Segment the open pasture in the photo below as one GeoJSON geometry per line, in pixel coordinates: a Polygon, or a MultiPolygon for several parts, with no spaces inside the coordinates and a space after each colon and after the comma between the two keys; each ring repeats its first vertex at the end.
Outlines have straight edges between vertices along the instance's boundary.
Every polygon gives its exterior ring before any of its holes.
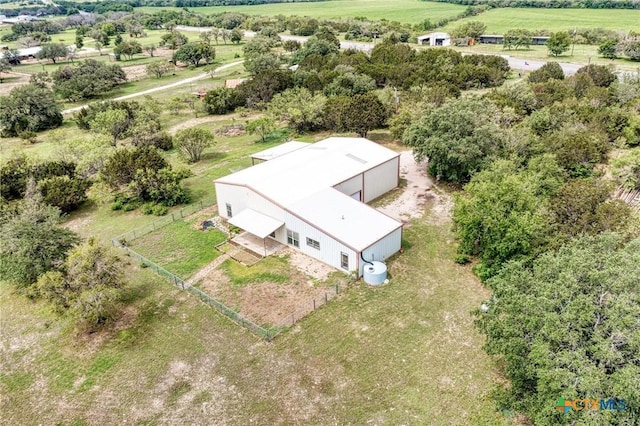
{"type": "MultiPolygon", "coordinates": [[[[396,0],[392,2],[384,0],[334,0],[319,2],[284,3],[244,6],[219,6],[188,8],[193,11],[206,14],[211,14],[225,12],[233,12],[267,16],[280,15],[289,16],[293,15],[314,17],[318,19],[337,18],[347,18],[364,17],[374,20],[384,19],[415,24],[427,19],[434,21],[455,16],[464,10],[464,6],[442,3],[413,0],[396,0]]],[[[135,9],[150,12],[159,9],[151,7],[143,7],[135,9]]]]}
{"type": "Polygon", "coordinates": [[[501,34],[510,29],[522,28],[534,31],[540,30],[557,31],[570,31],[577,28],[602,28],[616,31],[621,30],[627,32],[631,30],[639,31],[640,27],[640,10],[584,9],[558,9],[526,8],[499,8],[490,10],[481,14],[448,24],[444,29],[448,31],[467,21],[479,21],[487,24],[487,33],[494,34],[501,34]]]}

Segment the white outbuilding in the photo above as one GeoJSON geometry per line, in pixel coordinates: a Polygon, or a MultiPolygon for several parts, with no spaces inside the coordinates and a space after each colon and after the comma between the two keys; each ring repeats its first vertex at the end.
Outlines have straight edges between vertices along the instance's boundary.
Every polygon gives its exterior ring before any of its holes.
{"type": "Polygon", "coordinates": [[[215,184],[219,214],[231,224],[261,239],[271,239],[290,246],[345,272],[356,272],[362,277],[364,264],[374,260],[381,262],[401,249],[402,223],[382,213],[366,204],[399,185],[399,154],[378,144],[363,138],[332,137],[313,144],[290,143],[255,154],[253,158],[265,161],[217,180],[215,184]]]}
{"type": "Polygon", "coordinates": [[[440,32],[433,32],[417,37],[418,44],[422,45],[435,46],[447,46],[451,45],[451,38],[448,33],[440,32]]]}

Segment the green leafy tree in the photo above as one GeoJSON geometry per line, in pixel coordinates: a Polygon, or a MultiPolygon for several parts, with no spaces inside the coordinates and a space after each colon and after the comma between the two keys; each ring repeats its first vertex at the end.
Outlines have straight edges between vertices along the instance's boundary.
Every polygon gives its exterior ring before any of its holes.
{"type": "Polygon", "coordinates": [[[608,38],[601,42],[598,48],[598,54],[608,59],[612,59],[612,60],[617,58],[617,50],[618,40],[616,39],[608,38]]]}
{"type": "Polygon", "coordinates": [[[605,159],[609,146],[606,135],[603,132],[585,128],[584,126],[567,124],[563,126],[560,130],[551,133],[544,138],[543,142],[549,152],[555,154],[559,165],[565,169],[572,178],[585,177],[590,176],[595,165],[605,159]]]}
{"type": "Polygon", "coordinates": [[[263,143],[266,141],[266,137],[275,130],[275,120],[271,117],[265,116],[260,118],[246,122],[245,129],[248,133],[258,135],[263,143]]]}
{"type": "Polygon", "coordinates": [[[91,238],[85,243],[71,250],[62,271],[53,271],[41,276],[37,283],[37,293],[54,306],[55,310],[61,314],[69,314],[82,326],[92,330],[115,318],[119,307],[122,290],[126,284],[124,271],[126,263],[117,255],[113,249],[98,242],[95,238],[91,238]]]}
{"type": "Polygon", "coordinates": [[[532,83],[542,83],[546,82],[551,79],[559,80],[563,80],[565,76],[561,66],[556,62],[551,61],[546,63],[538,69],[531,72],[528,77],[528,81],[532,83]]]}
{"type": "Polygon", "coordinates": [[[554,56],[558,56],[565,52],[569,50],[572,41],[570,35],[564,31],[559,31],[561,32],[552,33],[546,43],[548,49],[550,54],[554,56]]]}
{"type": "Polygon", "coordinates": [[[323,110],[326,98],[319,94],[313,95],[305,88],[292,88],[274,96],[268,107],[269,113],[278,120],[286,121],[290,127],[298,133],[309,130],[315,130],[321,127],[323,120],[323,110]]]}
{"type": "MultiPolygon", "coordinates": [[[[222,115],[233,111],[238,107],[243,105],[244,101],[238,91],[232,88],[220,87],[208,91],[203,100],[205,110],[210,114],[222,115]]],[[[183,104],[182,100],[179,101],[183,104]]]]}
{"type": "Polygon", "coordinates": [[[494,295],[485,304],[487,312],[478,312],[477,324],[486,337],[485,350],[491,355],[498,356],[510,386],[497,393],[501,407],[525,414],[533,424],[555,424],[616,425],[633,423],[640,408],[637,356],[640,345],[637,320],[640,316],[640,296],[637,290],[637,278],[640,274],[640,240],[626,241],[618,235],[608,234],[584,237],[556,251],[545,253],[533,262],[532,268],[523,261],[508,263],[499,275],[486,282],[494,295]],[[573,410],[566,414],[554,408],[559,397],[569,400],[587,398],[616,397],[625,399],[626,411],[603,410],[596,412],[588,410],[573,410]]]}
{"type": "Polygon", "coordinates": [[[640,40],[628,39],[630,40],[624,40],[618,43],[616,50],[619,57],[623,55],[629,57],[629,59],[636,61],[640,60],[640,40]]]}
{"type": "Polygon", "coordinates": [[[69,213],[77,209],[88,199],[86,192],[91,184],[88,180],[75,176],[71,177],[66,174],[61,176],[55,176],[42,180],[38,182],[38,188],[43,196],[43,202],[59,208],[62,213],[69,213]]]}
{"type": "Polygon", "coordinates": [[[131,122],[126,111],[119,109],[109,109],[105,111],[97,113],[94,118],[90,123],[90,127],[92,131],[110,136],[112,139],[112,146],[116,146],[119,139],[121,139],[127,136],[130,130],[131,122]]]}
{"type": "Polygon", "coordinates": [[[473,174],[482,169],[496,159],[503,147],[505,135],[499,124],[500,112],[491,101],[484,99],[460,98],[446,103],[430,111],[417,122],[412,125],[404,132],[403,141],[406,145],[413,147],[414,156],[419,162],[425,158],[429,159],[428,167],[431,174],[446,181],[460,183],[468,181],[473,174]]]}
{"type": "Polygon", "coordinates": [[[215,58],[215,49],[207,44],[201,42],[199,43],[189,43],[182,46],[174,53],[173,58],[174,62],[181,62],[192,65],[196,67],[199,65],[200,61],[205,60],[206,64],[210,62],[215,58]]]}
{"type": "Polygon", "coordinates": [[[120,189],[133,181],[138,170],[147,169],[155,171],[169,167],[168,163],[158,151],[158,150],[152,147],[141,147],[134,149],[117,149],[105,163],[101,173],[101,178],[111,189],[116,190],[120,189]]]}
{"type": "Polygon", "coordinates": [[[629,206],[621,200],[610,200],[612,189],[601,182],[583,179],[569,181],[563,185],[553,197],[550,204],[550,220],[557,231],[556,235],[570,239],[585,234],[590,234],[594,235],[606,231],[622,231],[628,224],[631,212],[629,206]]]}
{"type": "Polygon", "coordinates": [[[50,89],[34,84],[28,84],[22,86],[16,87],[11,90],[8,96],[0,97],[0,127],[4,136],[16,136],[20,133],[26,131],[36,132],[57,127],[61,125],[63,120],[59,105],[56,103],[54,95],[50,89]]]}
{"type": "Polygon", "coordinates": [[[163,62],[154,62],[146,65],[146,70],[147,74],[152,75],[159,79],[163,77],[164,75],[169,73],[174,68],[172,64],[163,62]]]}
{"type": "Polygon", "coordinates": [[[117,65],[109,65],[90,59],[81,62],[76,66],[64,66],[53,72],[52,77],[54,84],[54,92],[66,99],[73,101],[91,98],[109,91],[126,80],[126,76],[122,68],[117,65]]]}
{"type": "Polygon", "coordinates": [[[237,29],[232,30],[229,37],[230,41],[234,44],[238,44],[242,41],[243,35],[242,31],[236,28],[237,29]]]}
{"type": "Polygon", "coordinates": [[[2,242],[0,246],[0,274],[5,280],[15,283],[21,290],[28,290],[37,281],[38,277],[48,271],[59,267],[66,257],[67,252],[80,240],[76,234],[60,225],[60,212],[57,208],[50,206],[43,202],[42,196],[36,187],[35,183],[31,182],[28,186],[24,199],[18,206],[17,211],[8,215],[6,211],[0,214],[0,238],[2,242]]]}
{"type": "Polygon", "coordinates": [[[549,198],[562,183],[562,173],[552,157],[533,158],[525,170],[519,171],[515,163],[505,160],[497,160],[487,169],[476,174],[466,186],[464,192],[457,196],[453,214],[454,222],[454,230],[459,241],[458,254],[465,256],[478,256],[481,263],[476,267],[476,271],[481,278],[487,278],[497,273],[506,261],[521,258],[528,258],[540,252],[547,245],[550,228],[545,213],[549,198]]]}
{"type": "Polygon", "coordinates": [[[126,57],[130,60],[133,56],[133,55],[142,53],[142,48],[139,42],[135,41],[123,41],[116,46],[113,51],[116,56],[124,55],[126,57]]]}
{"type": "Polygon", "coordinates": [[[165,46],[172,50],[178,49],[180,47],[188,43],[188,38],[181,33],[175,30],[163,35],[159,43],[160,46],[165,46]]]}
{"type": "Polygon", "coordinates": [[[525,29],[512,29],[504,33],[503,48],[510,50],[513,48],[517,51],[519,47],[529,48],[532,40],[532,35],[530,31],[525,29]]]}
{"type": "Polygon", "coordinates": [[[187,161],[191,163],[199,161],[204,150],[206,148],[210,146],[214,143],[214,135],[208,130],[200,128],[190,128],[177,131],[175,138],[175,144],[187,161]]]}
{"type": "Polygon", "coordinates": [[[75,45],[77,49],[82,49],[82,48],[84,45],[84,38],[83,36],[78,34],[75,39],[75,45]]]}
{"type": "Polygon", "coordinates": [[[470,21],[462,24],[452,30],[451,33],[452,38],[458,39],[467,37],[472,38],[477,40],[480,36],[486,32],[486,26],[483,22],[477,21],[470,21]]]}
{"type": "Polygon", "coordinates": [[[36,59],[46,59],[51,60],[55,64],[58,59],[63,58],[67,56],[69,52],[67,48],[64,44],[58,43],[50,43],[48,44],[44,44],[39,52],[36,53],[36,59]]]}
{"type": "Polygon", "coordinates": [[[381,127],[385,125],[389,115],[389,110],[375,94],[370,92],[362,95],[356,95],[352,97],[342,96],[329,97],[325,103],[323,114],[325,127],[337,132],[354,132],[362,137],[366,137],[369,131],[381,127]]]}
{"type": "Polygon", "coordinates": [[[606,66],[592,64],[584,66],[577,70],[576,74],[578,75],[583,74],[588,75],[596,86],[603,87],[609,87],[613,82],[617,81],[617,76],[606,66]]]}
{"type": "Polygon", "coordinates": [[[117,47],[123,42],[123,38],[122,38],[121,34],[117,34],[114,39],[114,46],[117,47]]]}

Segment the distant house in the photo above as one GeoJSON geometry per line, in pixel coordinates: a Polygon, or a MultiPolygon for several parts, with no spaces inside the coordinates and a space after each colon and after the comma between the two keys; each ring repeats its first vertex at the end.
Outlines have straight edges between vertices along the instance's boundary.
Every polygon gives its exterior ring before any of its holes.
{"type": "Polygon", "coordinates": [[[265,245],[265,256],[267,245],[287,245],[345,272],[355,272],[362,277],[365,261],[382,261],[400,250],[403,224],[365,204],[399,185],[399,154],[380,145],[363,138],[332,137],[313,144],[290,142],[254,155],[253,158],[264,162],[216,180],[215,185],[219,215],[265,245]]]}
{"type": "Polygon", "coordinates": [[[449,34],[442,32],[435,32],[427,34],[417,37],[418,44],[432,46],[449,46],[451,43],[451,38],[449,34]]]}

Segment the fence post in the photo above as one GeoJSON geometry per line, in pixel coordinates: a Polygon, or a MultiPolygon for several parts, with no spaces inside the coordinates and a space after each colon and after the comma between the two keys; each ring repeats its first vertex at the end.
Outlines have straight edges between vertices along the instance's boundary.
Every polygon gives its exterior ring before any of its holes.
{"type": "Polygon", "coordinates": [[[328,301],[328,299],[327,292],[325,292],[325,305],[328,301]]]}
{"type": "Polygon", "coordinates": [[[339,284],[336,284],[335,287],[335,291],[336,295],[338,294],[339,290],[339,284]]]}
{"type": "Polygon", "coordinates": [[[136,237],[135,228],[133,231],[133,238],[135,241],[136,237]]]}
{"type": "Polygon", "coordinates": [[[172,218],[172,222],[176,221],[175,220],[174,214],[173,212],[171,216],[172,218]]]}
{"type": "Polygon", "coordinates": [[[317,309],[316,308],[316,302],[314,297],[313,302],[313,310],[317,309]]]}
{"type": "Polygon", "coordinates": [[[201,199],[199,205],[200,203],[200,209],[203,209],[203,203],[201,199]]]}

